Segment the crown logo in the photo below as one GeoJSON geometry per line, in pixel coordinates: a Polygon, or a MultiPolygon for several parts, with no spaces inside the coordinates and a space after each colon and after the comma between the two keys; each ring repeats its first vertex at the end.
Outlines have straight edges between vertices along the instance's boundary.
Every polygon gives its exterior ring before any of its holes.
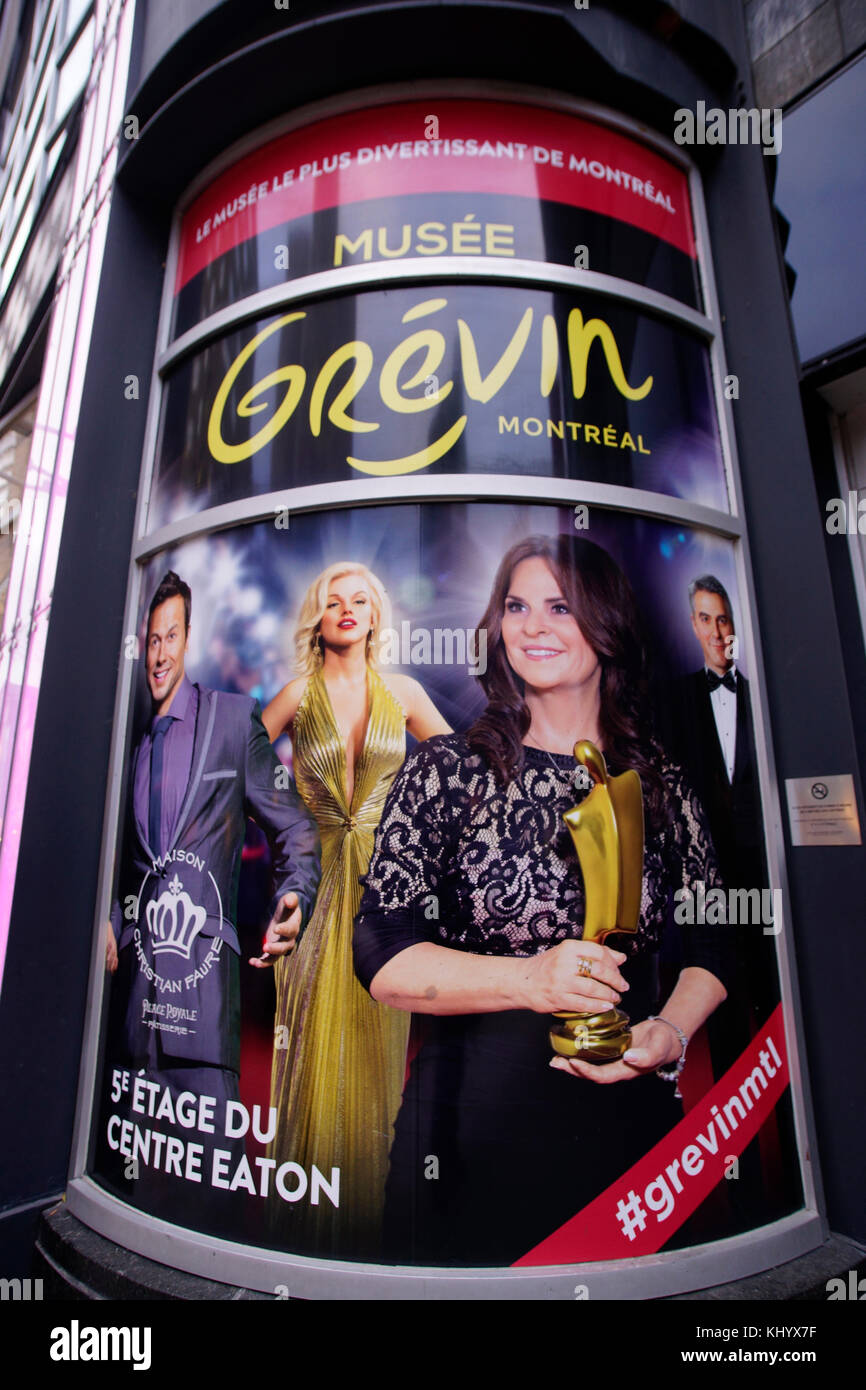
{"type": "Polygon", "coordinates": [[[145,915],[153,943],[154,956],[164,952],[177,954],[189,961],[193,942],[204,926],[207,914],[205,908],[195,904],[183,888],[182,883],[176,872],[167,889],[155,900],[148,902],[145,915]]]}

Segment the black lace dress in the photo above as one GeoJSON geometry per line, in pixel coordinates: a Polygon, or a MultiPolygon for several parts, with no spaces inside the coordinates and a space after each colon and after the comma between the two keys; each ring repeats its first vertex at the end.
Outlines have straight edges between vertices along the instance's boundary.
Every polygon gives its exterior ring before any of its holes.
{"type": "MultiPolygon", "coordinates": [[[[395,1129],[386,1200],[385,1257],[398,1262],[455,1265],[510,1265],[567,1220],[629,1167],[683,1116],[672,1086],[652,1076],[605,1087],[550,1068],[549,1015],[515,1010],[497,1013],[419,1017],[421,1041],[411,1067],[395,1129]]],[[[480,955],[529,956],[581,934],[584,907],[583,878],[562,815],[587,794],[576,786],[574,758],[526,748],[523,770],[505,787],[498,786],[485,760],[470,750],[464,735],[449,733],[419,744],[393,783],[380,823],[355,929],[355,969],[365,986],[392,956],[421,940],[480,955]]],[[[727,949],[718,928],[693,926],[671,932],[673,893],[681,886],[721,885],[702,810],[677,767],[659,754],[659,766],[669,790],[669,821],[661,832],[647,835],[640,923],[636,936],[608,939],[630,956],[621,970],[631,986],[622,1003],[634,1023],[659,1009],[659,961],[669,956],[672,969],[698,964],[725,981],[727,949]]]]}

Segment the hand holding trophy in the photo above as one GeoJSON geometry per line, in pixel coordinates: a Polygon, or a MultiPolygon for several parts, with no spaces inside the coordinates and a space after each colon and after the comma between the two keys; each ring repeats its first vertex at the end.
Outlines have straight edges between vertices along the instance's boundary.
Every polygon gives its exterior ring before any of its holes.
{"type": "MultiPolygon", "coordinates": [[[[585,891],[585,917],[582,941],[601,943],[612,932],[636,933],[640,913],[644,838],[643,805],[640,779],[633,769],[615,777],[609,776],[603,754],[589,741],[579,741],[574,748],[575,759],[587,769],[594,786],[582,803],[563,815],[581,865],[585,891]]],[[[595,1014],[556,1014],[559,1023],[550,1030],[551,1045],[558,1055],[597,1064],[617,1060],[632,1044],[628,1016],[617,1007],[595,1014]]]]}

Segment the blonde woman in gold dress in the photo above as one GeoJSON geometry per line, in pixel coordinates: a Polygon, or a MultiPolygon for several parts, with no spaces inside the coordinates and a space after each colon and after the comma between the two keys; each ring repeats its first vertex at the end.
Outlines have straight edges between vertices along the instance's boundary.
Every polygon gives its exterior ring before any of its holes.
{"type": "Polygon", "coordinates": [[[405,729],[420,741],[450,729],[418,682],[402,674],[381,675],[377,669],[378,636],[390,626],[390,604],[381,582],[363,564],[344,562],[331,565],[318,576],[305,595],[295,636],[297,678],[289,682],[264,710],[264,722],[272,741],[285,731],[292,737],[294,774],[298,790],[318,824],[322,842],[322,877],[316,904],[295,956],[279,963],[275,976],[277,996],[271,1104],[277,1111],[276,1134],[268,1152],[278,1162],[297,1162],[309,1177],[314,1163],[329,1182],[332,1168],[340,1169],[338,1209],[323,1195],[318,1205],[275,1199],[271,1207],[277,1233],[287,1246],[323,1256],[357,1257],[377,1254],[392,1128],[400,1103],[405,1070],[409,1015],[374,1002],[355,977],[352,954],[353,923],[387,792],[405,757],[405,729]]]}

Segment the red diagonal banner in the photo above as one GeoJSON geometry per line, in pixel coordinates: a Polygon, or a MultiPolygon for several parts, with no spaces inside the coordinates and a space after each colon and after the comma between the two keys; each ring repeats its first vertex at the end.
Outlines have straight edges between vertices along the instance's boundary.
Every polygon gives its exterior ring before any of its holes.
{"type": "Polygon", "coordinates": [[[766,1121],[790,1081],[780,1003],[744,1053],[687,1115],[643,1158],[565,1224],[514,1263],[518,1266],[566,1264],[648,1255],[658,1251],[722,1179],[732,1157],[740,1154],[766,1121]]]}

